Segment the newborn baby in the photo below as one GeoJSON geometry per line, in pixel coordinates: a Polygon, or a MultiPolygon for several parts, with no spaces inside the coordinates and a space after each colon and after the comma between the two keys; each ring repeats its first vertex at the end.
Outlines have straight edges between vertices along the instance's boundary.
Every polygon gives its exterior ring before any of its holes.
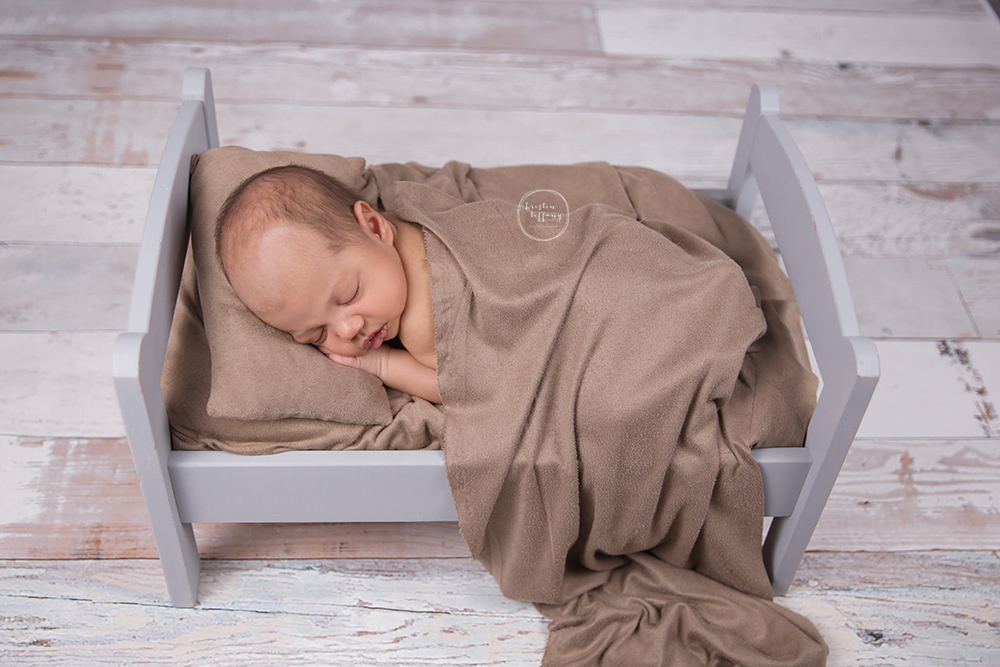
{"type": "Polygon", "coordinates": [[[375,374],[388,386],[439,404],[430,277],[421,227],[377,211],[337,179],[315,169],[293,165],[269,169],[248,178],[231,193],[221,210],[216,229],[216,244],[225,273],[237,296],[262,321],[291,335],[296,342],[315,346],[333,362],[375,374]],[[398,346],[383,343],[396,338],[398,346]]]}

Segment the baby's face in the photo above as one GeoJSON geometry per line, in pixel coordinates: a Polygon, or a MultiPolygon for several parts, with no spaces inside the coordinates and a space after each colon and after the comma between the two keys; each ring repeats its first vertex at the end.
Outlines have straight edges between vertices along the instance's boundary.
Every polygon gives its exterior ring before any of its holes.
{"type": "Polygon", "coordinates": [[[407,288],[401,262],[391,241],[370,233],[363,242],[351,242],[336,253],[314,231],[298,226],[284,226],[268,230],[262,239],[259,257],[266,259],[255,273],[236,291],[242,300],[266,323],[290,334],[299,343],[321,346],[332,352],[349,356],[360,356],[398,334],[401,315],[406,301],[407,288]],[[240,291],[273,289],[278,276],[284,285],[279,297],[269,299],[269,305],[264,306],[250,294],[246,299],[240,291]]]}

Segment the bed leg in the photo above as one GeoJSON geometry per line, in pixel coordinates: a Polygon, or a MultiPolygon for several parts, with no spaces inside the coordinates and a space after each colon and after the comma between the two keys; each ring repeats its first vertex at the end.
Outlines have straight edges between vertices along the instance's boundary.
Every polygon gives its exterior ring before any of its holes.
{"type": "Polygon", "coordinates": [[[168,468],[171,446],[169,426],[159,383],[163,365],[150,357],[157,345],[147,343],[151,335],[135,332],[124,332],[116,340],[112,357],[112,374],[128,441],[144,502],[148,512],[171,603],[178,607],[194,607],[197,603],[197,595],[200,576],[200,560],[192,525],[181,521],[168,468]]]}
{"type": "Polygon", "coordinates": [[[192,525],[188,523],[179,523],[172,525],[161,523],[159,532],[154,529],[154,536],[169,595],[171,605],[175,607],[196,607],[200,575],[200,560],[192,525]]]}
{"type": "Polygon", "coordinates": [[[824,377],[824,386],[806,436],[806,444],[813,456],[813,463],[791,516],[774,518],[761,551],[775,595],[784,595],[790,587],[864,415],[880,375],[877,351],[871,339],[858,336],[843,337],[839,353],[840,357],[824,377]]]}

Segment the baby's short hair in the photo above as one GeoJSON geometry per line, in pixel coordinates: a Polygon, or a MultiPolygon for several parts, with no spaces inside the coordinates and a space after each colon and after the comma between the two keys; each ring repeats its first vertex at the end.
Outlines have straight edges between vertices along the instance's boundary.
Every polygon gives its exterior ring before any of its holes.
{"type": "Polygon", "coordinates": [[[353,207],[361,198],[356,192],[339,180],[321,171],[301,165],[289,165],[270,168],[248,178],[232,191],[220,210],[215,231],[217,253],[221,262],[225,251],[243,252],[247,243],[277,222],[301,224],[319,233],[335,252],[349,243],[364,238],[363,230],[353,215],[353,207]]]}

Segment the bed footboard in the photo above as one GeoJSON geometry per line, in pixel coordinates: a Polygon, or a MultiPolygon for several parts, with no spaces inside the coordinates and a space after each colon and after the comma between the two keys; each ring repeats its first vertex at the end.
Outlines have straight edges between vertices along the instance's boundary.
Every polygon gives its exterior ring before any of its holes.
{"type": "Polygon", "coordinates": [[[764,560],[776,595],[783,595],[790,585],[849,450],[880,376],[877,351],[872,340],[861,336],[850,290],[832,224],[816,183],[798,147],[778,115],[778,98],[775,86],[755,85],[752,90],[728,187],[732,207],[749,220],[759,193],[771,222],[817,363],[823,385],[814,414],[809,424],[805,446],[814,459],[790,514],[774,518],[763,548],[764,560]]]}

